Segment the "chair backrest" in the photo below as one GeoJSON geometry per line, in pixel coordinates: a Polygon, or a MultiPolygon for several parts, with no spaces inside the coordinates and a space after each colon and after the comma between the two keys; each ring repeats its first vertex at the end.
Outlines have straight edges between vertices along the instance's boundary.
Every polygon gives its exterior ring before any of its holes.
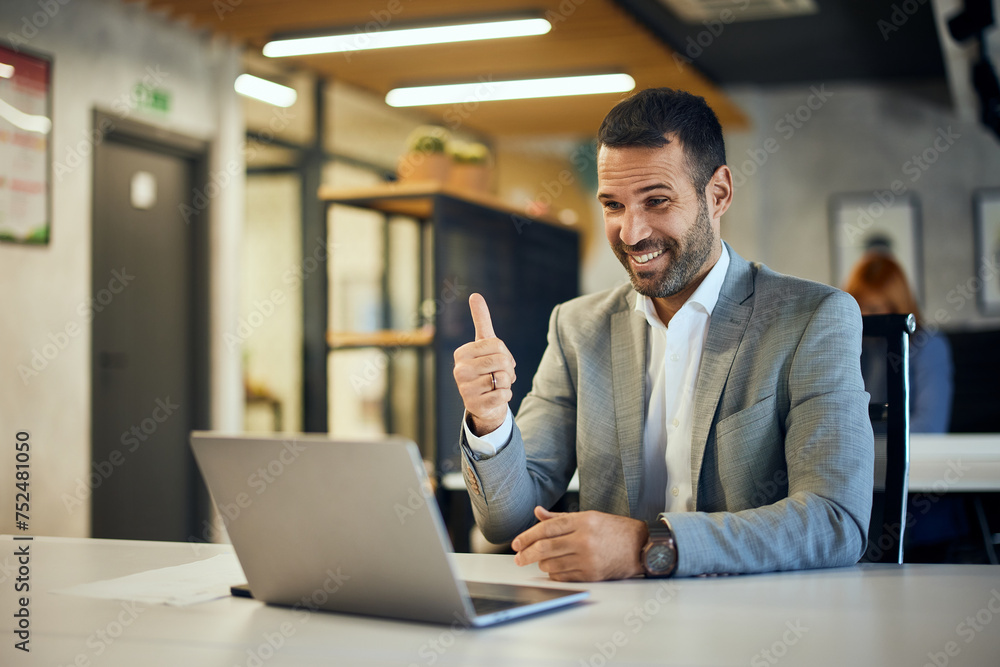
{"type": "Polygon", "coordinates": [[[914,315],[871,315],[863,317],[863,339],[862,366],[866,389],[872,395],[869,412],[875,434],[875,472],[872,515],[869,529],[868,546],[861,561],[883,563],[902,563],[907,501],[909,460],[909,337],[915,330],[914,315]]]}

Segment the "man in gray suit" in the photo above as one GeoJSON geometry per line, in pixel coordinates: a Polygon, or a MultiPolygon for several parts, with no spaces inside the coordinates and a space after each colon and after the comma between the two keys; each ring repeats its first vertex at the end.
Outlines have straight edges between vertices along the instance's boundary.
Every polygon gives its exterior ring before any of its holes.
{"type": "Polygon", "coordinates": [[[485,300],[476,293],[470,299],[477,339],[456,350],[454,376],[468,412],[462,431],[463,468],[477,521],[490,542],[511,542],[519,565],[536,562],[553,580],[586,581],[632,577],[761,572],[854,564],[865,550],[872,495],[873,439],[860,367],[861,318],[853,298],[831,287],[787,276],[743,259],[720,239],[720,220],[732,201],[733,187],[718,119],[702,98],[669,89],[648,89],[617,104],[599,130],[598,189],[608,241],[629,274],[631,285],[577,298],[553,309],[546,352],[515,420],[508,407],[516,361],[493,330],[485,300]],[[580,483],[580,513],[550,513],[577,469],[580,483]]]}

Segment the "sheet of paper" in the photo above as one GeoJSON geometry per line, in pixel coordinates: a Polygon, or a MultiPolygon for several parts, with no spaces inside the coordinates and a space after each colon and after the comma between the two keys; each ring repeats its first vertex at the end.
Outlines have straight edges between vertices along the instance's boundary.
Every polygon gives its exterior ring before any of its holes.
{"type": "Polygon", "coordinates": [[[122,600],[178,606],[193,604],[231,595],[229,586],[246,583],[246,578],[235,554],[218,554],[210,558],[183,565],[150,570],[118,578],[87,583],[55,591],[55,593],[95,598],[122,600]]]}

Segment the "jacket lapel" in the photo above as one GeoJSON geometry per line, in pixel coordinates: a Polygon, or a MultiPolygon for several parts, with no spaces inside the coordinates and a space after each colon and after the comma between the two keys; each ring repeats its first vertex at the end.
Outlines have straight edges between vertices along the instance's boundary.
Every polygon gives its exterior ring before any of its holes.
{"type": "MultiPolygon", "coordinates": [[[[633,302],[624,310],[611,315],[611,334],[612,388],[619,447],[629,506],[631,516],[637,516],[642,470],[642,453],[645,407],[646,321],[635,313],[633,302]]],[[[636,293],[631,292],[628,302],[636,293]]]]}
{"type": "Polygon", "coordinates": [[[691,449],[692,486],[696,510],[698,502],[698,483],[709,432],[737,350],[745,332],[753,309],[753,274],[751,265],[726,244],[730,254],[730,264],[717,302],[713,311],[702,355],[693,406],[693,419],[691,449]]]}

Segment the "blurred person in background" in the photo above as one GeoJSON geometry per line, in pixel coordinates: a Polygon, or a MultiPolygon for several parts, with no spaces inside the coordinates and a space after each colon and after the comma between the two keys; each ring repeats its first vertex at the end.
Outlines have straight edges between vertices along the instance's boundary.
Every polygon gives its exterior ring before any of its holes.
{"type": "MultiPolygon", "coordinates": [[[[913,314],[918,327],[909,340],[909,375],[910,433],[946,433],[949,426],[954,386],[951,350],[947,337],[936,330],[925,327],[918,305],[902,268],[885,249],[878,248],[867,251],[853,269],[843,289],[856,299],[863,315],[913,314]]],[[[955,542],[968,533],[968,524],[961,498],[930,495],[925,498],[911,499],[908,509],[909,525],[906,534],[906,561],[913,559],[935,562],[952,559],[955,542]]],[[[884,351],[878,354],[865,342],[862,354],[862,370],[866,386],[874,403],[885,402],[886,386],[884,351]]]]}
{"type": "MultiPolygon", "coordinates": [[[[950,346],[946,337],[938,331],[925,328],[920,311],[901,266],[886,251],[872,250],[865,254],[851,272],[844,289],[858,301],[862,315],[905,314],[913,313],[918,328],[910,338],[909,352],[910,378],[910,433],[944,433],[948,431],[953,393],[953,371],[950,346]]],[[[869,368],[864,368],[866,381],[870,379],[869,368]]],[[[880,393],[884,394],[884,371],[880,393]]],[[[869,388],[874,400],[878,400],[877,395],[869,388]]]]}

